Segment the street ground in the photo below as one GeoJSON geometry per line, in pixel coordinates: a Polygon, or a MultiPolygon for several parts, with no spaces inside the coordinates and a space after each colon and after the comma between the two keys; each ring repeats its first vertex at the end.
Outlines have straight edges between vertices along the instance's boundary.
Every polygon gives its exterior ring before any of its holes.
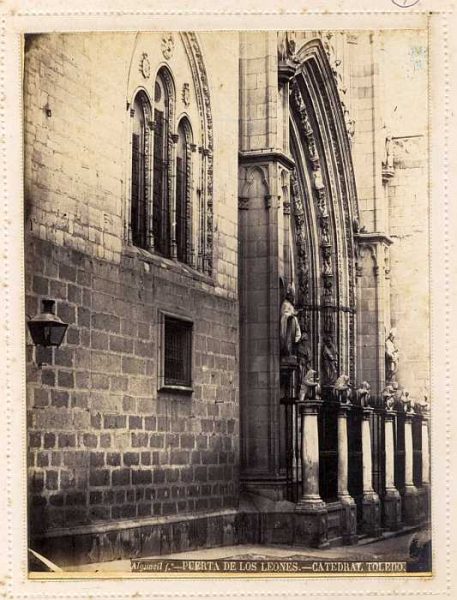
{"type": "MultiPolygon", "coordinates": [[[[258,545],[240,545],[203,549],[160,556],[161,559],[206,560],[228,559],[233,560],[303,560],[312,559],[354,561],[406,561],[409,557],[409,548],[411,540],[414,534],[414,529],[393,535],[384,535],[382,539],[374,540],[365,539],[353,546],[341,546],[325,549],[304,548],[276,545],[272,546],[258,545]]],[[[89,572],[124,571],[131,572],[130,560],[116,560],[108,562],[87,564],[64,568],[66,571],[89,572]]],[[[150,558],[160,558],[156,556],[150,558]]]]}

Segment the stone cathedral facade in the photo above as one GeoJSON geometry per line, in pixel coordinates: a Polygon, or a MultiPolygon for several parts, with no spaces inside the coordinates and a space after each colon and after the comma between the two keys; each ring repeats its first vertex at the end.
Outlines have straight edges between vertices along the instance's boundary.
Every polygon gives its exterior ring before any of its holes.
{"type": "Polygon", "coordinates": [[[427,169],[425,43],[418,32],[407,60],[397,55],[394,32],[273,32],[48,34],[27,36],[24,49],[25,239],[25,291],[27,318],[40,312],[43,300],[53,300],[56,314],[69,326],[62,346],[53,349],[26,343],[30,545],[60,564],[106,560],[238,543],[277,543],[318,546],[357,543],[360,537],[427,522],[429,515],[429,419],[428,214],[427,169]]]}

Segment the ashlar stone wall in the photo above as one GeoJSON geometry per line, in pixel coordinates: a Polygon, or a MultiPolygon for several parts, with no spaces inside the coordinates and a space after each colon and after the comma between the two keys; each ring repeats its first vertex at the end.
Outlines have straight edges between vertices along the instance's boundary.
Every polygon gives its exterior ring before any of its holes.
{"type": "MultiPolygon", "coordinates": [[[[174,53],[168,60],[163,57],[160,34],[121,34],[35,35],[26,41],[24,76],[26,314],[31,317],[39,311],[42,298],[54,298],[58,315],[70,325],[63,346],[52,351],[35,348],[27,338],[27,380],[30,522],[32,534],[46,533],[53,529],[104,523],[110,526],[123,519],[203,512],[236,506],[238,490],[238,372],[237,227],[237,152],[228,154],[225,145],[237,147],[238,35],[226,34],[223,48],[210,33],[199,36],[210,94],[214,135],[213,178],[214,242],[213,273],[210,277],[182,264],[127,245],[125,233],[128,172],[128,87],[135,88],[134,76],[145,87],[153,85],[154,74],[165,62],[175,76],[177,111],[186,112],[180,96],[183,82],[192,82],[192,74],[179,34],[174,34],[174,53]],[[193,321],[192,394],[159,391],[162,316],[164,310],[193,321]],[[152,75],[146,82],[139,70],[141,53],[148,53],[152,75]]],[[[191,87],[190,117],[198,111],[191,87]]]]}

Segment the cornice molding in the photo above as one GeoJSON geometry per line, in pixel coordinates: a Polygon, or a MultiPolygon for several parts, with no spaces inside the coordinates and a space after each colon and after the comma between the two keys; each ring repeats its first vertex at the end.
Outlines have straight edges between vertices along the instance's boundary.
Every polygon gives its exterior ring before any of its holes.
{"type": "Polygon", "coordinates": [[[247,166],[251,164],[255,164],[271,162],[277,162],[287,169],[293,170],[295,166],[294,160],[289,156],[279,150],[271,149],[265,150],[257,150],[239,151],[239,155],[240,165],[247,166]]]}
{"type": "Polygon", "coordinates": [[[384,244],[388,246],[393,245],[393,239],[385,233],[379,232],[359,232],[354,234],[354,239],[360,244],[384,244]]]}

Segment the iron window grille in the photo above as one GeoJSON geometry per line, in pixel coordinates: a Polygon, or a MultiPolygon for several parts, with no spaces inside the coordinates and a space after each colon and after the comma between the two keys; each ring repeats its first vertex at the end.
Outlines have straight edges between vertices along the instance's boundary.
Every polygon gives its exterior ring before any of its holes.
{"type": "Polygon", "coordinates": [[[192,384],[192,322],[175,317],[164,315],[163,342],[163,383],[165,387],[190,389],[192,384]]]}

